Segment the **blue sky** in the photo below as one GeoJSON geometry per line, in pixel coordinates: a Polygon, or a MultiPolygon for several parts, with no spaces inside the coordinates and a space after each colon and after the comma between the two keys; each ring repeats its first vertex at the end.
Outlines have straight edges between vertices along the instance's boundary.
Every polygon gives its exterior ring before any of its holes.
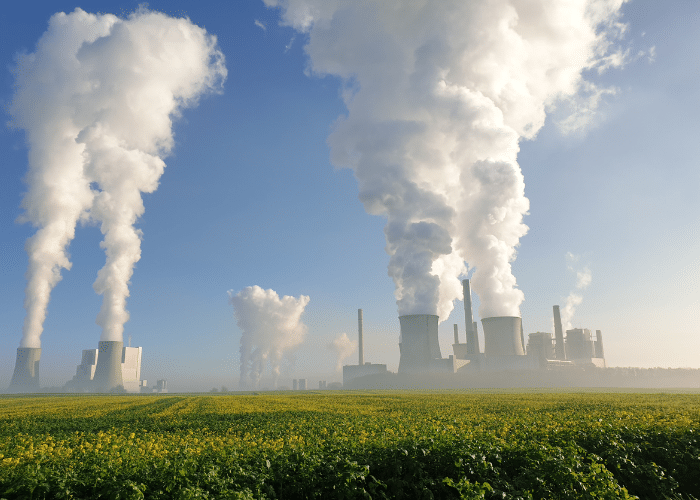
{"type": "MultiPolygon", "coordinates": [[[[233,2],[149,2],[149,9],[186,17],[217,37],[229,73],[222,94],[205,96],[196,108],[186,109],[174,127],[175,145],[157,191],[144,195],[145,213],[137,225],[143,231],[142,254],[131,281],[125,337],[144,347],[143,378],[167,378],[175,391],[237,385],[240,334],[227,293],[255,285],[286,295],[311,297],[302,319],[308,328],[305,340],[284,368],[282,377],[339,380],[329,342],[342,332],[355,339],[357,307],[365,311],[365,360],[398,367],[398,322],[394,286],[387,272],[383,217],[367,214],[358,198],[358,185],[350,169],[337,170],[331,163],[327,138],[336,119],[346,113],[339,78],[308,75],[307,36],[280,24],[279,10],[266,8],[262,1],[244,0],[233,2]]],[[[565,136],[555,124],[561,110],[551,115],[534,140],[521,140],[518,158],[531,208],[523,220],[530,230],[520,241],[512,271],[525,297],[521,310],[525,332],[551,331],[551,305],[564,303],[577,284],[574,270],[590,269],[591,281],[571,322],[576,326],[602,330],[609,366],[700,367],[700,329],[696,318],[700,305],[700,170],[698,166],[700,117],[700,5],[694,1],[659,2],[638,0],[624,4],[622,21],[629,25],[622,45],[631,49],[626,66],[587,76],[599,85],[618,89],[603,99],[591,124],[584,130],[565,136]],[[579,257],[577,262],[566,261],[569,252],[579,257]]],[[[79,226],[69,251],[73,265],[53,291],[42,338],[42,385],[61,385],[72,376],[83,349],[96,347],[101,332],[94,320],[102,302],[91,286],[104,262],[98,226],[79,226]]],[[[21,335],[27,257],[23,246],[35,229],[18,222],[28,157],[23,131],[3,126],[0,130],[0,385],[8,385],[21,335]]],[[[15,54],[33,51],[52,14],[76,9],[125,15],[137,8],[137,2],[51,2],[16,3],[0,12],[0,103],[5,107],[12,99],[15,54]]],[[[439,328],[443,355],[449,354],[453,322],[464,332],[461,302],[439,328]]]]}

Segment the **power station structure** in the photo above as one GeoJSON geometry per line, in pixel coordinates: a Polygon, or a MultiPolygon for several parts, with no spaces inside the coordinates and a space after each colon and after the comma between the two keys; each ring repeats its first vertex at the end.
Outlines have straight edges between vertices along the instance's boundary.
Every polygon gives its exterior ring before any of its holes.
{"type": "Polygon", "coordinates": [[[370,375],[383,375],[388,373],[386,364],[378,364],[364,361],[363,326],[363,310],[358,308],[358,365],[343,365],[343,384],[344,386],[353,379],[370,375]]]}
{"type": "Polygon", "coordinates": [[[483,353],[480,348],[477,323],[473,319],[470,283],[466,279],[462,281],[464,296],[466,342],[460,342],[458,326],[454,324],[454,335],[453,354],[446,358],[442,357],[438,340],[438,315],[400,315],[400,359],[398,372],[409,374],[467,373],[475,371],[535,370],[569,366],[590,366],[605,367],[601,330],[596,330],[595,339],[589,329],[575,328],[563,332],[559,307],[555,305],[553,309],[555,329],[554,340],[549,332],[529,333],[526,347],[522,318],[517,316],[504,316],[488,317],[481,320],[484,342],[483,353]]]}
{"type": "Polygon", "coordinates": [[[147,385],[146,381],[140,379],[141,373],[142,347],[136,347],[124,346],[122,341],[100,341],[97,349],[91,349],[83,350],[81,364],[77,366],[74,378],[69,385],[76,389],[92,392],[108,392],[121,387],[127,392],[141,392],[147,385]]]}
{"type": "Polygon", "coordinates": [[[399,344],[400,354],[399,373],[438,373],[448,371],[451,367],[452,357],[443,360],[441,353],[438,338],[438,315],[417,314],[415,315],[404,315],[399,317],[400,327],[400,339],[399,344]]]}
{"type": "Polygon", "coordinates": [[[41,354],[41,348],[23,347],[19,347],[17,351],[15,367],[8,392],[15,393],[37,392],[40,388],[39,365],[41,354]]]}
{"type": "MultiPolygon", "coordinates": [[[[154,392],[163,393],[167,392],[167,380],[158,380],[156,385],[149,389],[146,380],[141,380],[142,352],[142,347],[124,346],[122,341],[100,341],[97,349],[87,349],[82,351],[81,364],[77,366],[75,376],[65,385],[63,389],[70,392],[100,392],[123,391],[131,393],[148,392],[154,392]]],[[[17,351],[17,355],[14,372],[8,389],[8,393],[31,393],[40,391],[39,365],[42,348],[20,347],[17,351]]]]}

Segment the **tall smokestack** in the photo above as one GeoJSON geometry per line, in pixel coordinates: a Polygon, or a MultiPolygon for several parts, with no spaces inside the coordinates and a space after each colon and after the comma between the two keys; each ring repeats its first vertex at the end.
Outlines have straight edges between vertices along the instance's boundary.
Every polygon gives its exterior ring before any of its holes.
{"type": "Polygon", "coordinates": [[[596,330],[595,354],[595,357],[600,358],[604,358],[604,356],[603,343],[601,330],[596,330]]]}
{"type": "Polygon", "coordinates": [[[471,297],[470,283],[468,279],[462,280],[464,298],[465,320],[466,334],[467,350],[467,354],[473,355],[480,353],[477,331],[475,324],[476,324],[473,320],[471,297]]]}
{"type": "Polygon", "coordinates": [[[558,305],[554,305],[553,308],[554,319],[555,335],[555,356],[557,360],[566,360],[566,353],[565,349],[562,325],[560,313],[560,309],[558,305]]]}
{"type": "Polygon", "coordinates": [[[458,331],[458,325],[456,324],[454,324],[454,342],[455,344],[459,344],[458,331]]]}
{"type": "Polygon", "coordinates": [[[9,392],[35,392],[40,388],[39,381],[39,364],[41,353],[41,348],[21,347],[17,349],[17,354],[15,368],[9,389],[9,392]]]}
{"type": "Polygon", "coordinates": [[[358,363],[360,366],[364,365],[363,344],[363,313],[362,309],[358,309],[358,344],[359,356],[358,363]]]}
{"type": "Polygon", "coordinates": [[[98,345],[98,356],[94,378],[94,390],[97,392],[107,392],[119,386],[123,386],[122,373],[122,362],[123,342],[119,341],[100,341],[98,345]]]}

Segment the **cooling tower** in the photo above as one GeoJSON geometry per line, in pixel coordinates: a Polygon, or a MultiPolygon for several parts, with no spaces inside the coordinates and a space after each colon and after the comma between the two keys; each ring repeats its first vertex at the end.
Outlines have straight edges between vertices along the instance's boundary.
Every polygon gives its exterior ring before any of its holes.
{"type": "Polygon", "coordinates": [[[525,354],[522,342],[521,329],[522,321],[520,317],[505,316],[485,318],[482,320],[485,342],[485,356],[507,356],[516,355],[520,356],[525,354]]]}
{"type": "Polygon", "coordinates": [[[535,333],[530,333],[527,348],[527,355],[535,356],[543,360],[554,358],[554,348],[550,332],[537,332],[535,333]]]}
{"type": "Polygon", "coordinates": [[[123,342],[119,341],[100,341],[98,345],[98,354],[93,383],[94,390],[98,392],[107,392],[119,386],[123,386],[122,373],[122,362],[123,342]]]}
{"type": "Polygon", "coordinates": [[[438,341],[438,315],[405,315],[399,317],[401,333],[399,373],[420,372],[430,371],[433,366],[433,360],[442,358],[438,341]]]}
{"type": "Polygon", "coordinates": [[[39,388],[39,364],[41,353],[41,348],[23,348],[18,348],[14,373],[10,383],[9,392],[36,392],[39,388]]]}
{"type": "Polygon", "coordinates": [[[358,309],[358,336],[359,364],[360,366],[364,365],[363,342],[363,313],[362,309],[358,309]]]}
{"type": "Polygon", "coordinates": [[[554,305],[553,308],[554,321],[555,335],[555,355],[557,360],[566,360],[566,352],[564,342],[563,330],[561,321],[560,310],[558,305],[554,305]]]}
{"type": "Polygon", "coordinates": [[[464,298],[465,320],[467,351],[468,355],[480,354],[480,349],[478,340],[477,329],[473,326],[474,324],[472,310],[471,298],[470,283],[468,279],[462,280],[464,298]]]}
{"type": "Polygon", "coordinates": [[[568,359],[572,360],[589,359],[595,357],[595,348],[594,343],[591,339],[591,331],[587,329],[574,328],[566,331],[566,350],[568,359]]]}

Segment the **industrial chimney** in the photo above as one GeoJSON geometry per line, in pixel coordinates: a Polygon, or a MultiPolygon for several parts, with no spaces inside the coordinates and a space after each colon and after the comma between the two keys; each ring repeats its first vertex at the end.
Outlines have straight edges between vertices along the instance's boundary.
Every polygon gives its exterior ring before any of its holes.
{"type": "Polygon", "coordinates": [[[595,353],[595,357],[598,358],[604,358],[603,342],[601,330],[596,330],[595,353]]]}
{"type": "Polygon", "coordinates": [[[458,325],[456,324],[454,324],[454,342],[455,344],[459,344],[458,331],[458,325]]]}
{"type": "Polygon", "coordinates": [[[41,348],[19,347],[17,352],[15,368],[8,391],[11,392],[34,392],[38,391],[40,387],[39,380],[39,364],[41,353],[41,348]]]}
{"type": "Polygon", "coordinates": [[[410,372],[426,372],[432,370],[433,360],[442,358],[438,340],[438,315],[405,315],[399,317],[401,333],[399,373],[410,372]]]}
{"type": "Polygon", "coordinates": [[[122,373],[122,362],[123,342],[119,341],[100,341],[98,345],[98,354],[93,383],[93,387],[96,392],[108,392],[118,386],[123,386],[122,373]]]}
{"type": "Polygon", "coordinates": [[[358,362],[359,366],[364,366],[363,341],[363,313],[362,309],[358,309],[358,342],[359,358],[358,362]]]}
{"type": "Polygon", "coordinates": [[[480,349],[478,339],[477,330],[474,326],[475,322],[473,320],[471,298],[470,283],[468,279],[462,280],[463,287],[465,318],[466,337],[467,347],[467,355],[477,355],[480,353],[480,349]]]}
{"type": "Polygon", "coordinates": [[[561,321],[560,310],[558,305],[554,305],[553,308],[554,319],[555,335],[555,356],[557,360],[566,360],[566,352],[564,344],[563,330],[561,321]]]}

